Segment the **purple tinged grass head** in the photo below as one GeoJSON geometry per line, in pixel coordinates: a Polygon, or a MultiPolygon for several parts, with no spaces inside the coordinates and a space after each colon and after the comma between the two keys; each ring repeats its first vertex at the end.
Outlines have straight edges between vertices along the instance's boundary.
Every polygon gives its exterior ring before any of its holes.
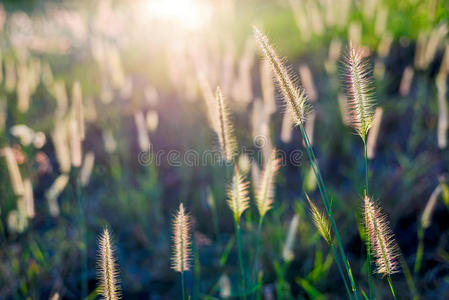
{"type": "Polygon", "coordinates": [[[114,255],[114,251],[111,242],[111,237],[108,229],[105,229],[100,237],[99,242],[99,255],[98,264],[99,272],[100,288],[100,292],[106,300],[115,300],[120,298],[120,291],[118,275],[119,275],[118,268],[114,255]]]}
{"type": "Polygon", "coordinates": [[[259,45],[262,50],[267,61],[273,70],[274,78],[280,90],[287,105],[288,110],[291,115],[295,125],[303,124],[305,122],[307,114],[310,108],[306,94],[303,88],[296,86],[291,78],[288,68],[284,65],[283,60],[279,58],[274,49],[271,45],[268,39],[257,27],[253,26],[254,35],[259,45]]]}
{"type": "Polygon", "coordinates": [[[364,141],[369,130],[372,125],[375,108],[374,86],[373,83],[371,68],[361,48],[350,43],[348,51],[344,60],[345,70],[344,69],[345,87],[348,104],[347,106],[351,124],[364,141]]]}
{"type": "Polygon", "coordinates": [[[237,143],[234,134],[234,129],[230,120],[229,111],[226,104],[220,87],[217,87],[216,92],[216,98],[217,116],[218,120],[216,123],[216,132],[218,136],[219,141],[223,157],[227,162],[233,161],[236,151],[236,147],[237,143]]]}
{"type": "Polygon", "coordinates": [[[263,218],[265,215],[272,207],[274,195],[274,189],[275,179],[280,166],[280,158],[276,158],[277,150],[273,149],[270,159],[267,162],[265,168],[263,172],[261,181],[258,188],[256,192],[256,205],[260,215],[263,218]]]}
{"type": "Polygon", "coordinates": [[[228,198],[227,202],[229,206],[233,213],[234,219],[238,225],[239,224],[241,216],[245,210],[249,207],[249,203],[248,190],[249,182],[246,181],[244,176],[240,174],[237,167],[235,165],[232,181],[228,189],[228,198]]]}
{"type": "Polygon", "coordinates": [[[392,274],[399,272],[399,263],[398,259],[399,253],[398,247],[385,214],[382,213],[379,207],[375,204],[373,200],[366,196],[364,197],[364,220],[367,230],[367,235],[371,251],[377,265],[376,273],[382,274],[384,276],[389,276],[392,274]]]}
{"type": "Polygon", "coordinates": [[[173,246],[172,265],[172,269],[178,272],[184,272],[190,269],[191,252],[190,229],[190,217],[186,212],[182,203],[181,203],[173,221],[173,246]]]}

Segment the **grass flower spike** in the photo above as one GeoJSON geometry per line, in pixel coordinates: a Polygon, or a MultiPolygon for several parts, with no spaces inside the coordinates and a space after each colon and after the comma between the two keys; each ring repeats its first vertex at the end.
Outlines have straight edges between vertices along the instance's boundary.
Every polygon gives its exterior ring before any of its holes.
{"type": "Polygon", "coordinates": [[[371,247],[371,251],[376,260],[376,264],[377,268],[376,272],[385,276],[389,276],[392,274],[399,272],[398,249],[393,233],[392,233],[385,215],[381,212],[379,208],[369,197],[365,196],[364,201],[364,218],[367,230],[368,237],[371,247]]]}
{"type": "Polygon", "coordinates": [[[268,211],[272,208],[273,199],[274,195],[274,190],[275,178],[278,170],[280,166],[280,158],[276,158],[276,149],[273,149],[271,156],[269,160],[266,164],[259,187],[256,193],[256,202],[257,208],[262,219],[268,211]]]}
{"type": "Polygon", "coordinates": [[[287,104],[288,110],[289,110],[296,125],[302,124],[305,122],[307,114],[310,108],[306,94],[302,88],[297,88],[289,75],[289,71],[284,65],[282,60],[277,55],[274,49],[270,44],[268,39],[257,27],[253,26],[254,34],[268,62],[271,66],[274,74],[275,81],[276,81],[287,104]]]}
{"type": "Polygon", "coordinates": [[[178,272],[184,272],[190,270],[190,248],[191,244],[190,239],[190,222],[189,217],[186,212],[182,203],[181,203],[175,217],[173,224],[173,244],[172,269],[178,272]]]}
{"type": "Polygon", "coordinates": [[[120,298],[118,278],[118,273],[116,261],[115,261],[113,248],[111,244],[111,239],[110,234],[108,229],[105,229],[99,240],[99,258],[98,262],[99,270],[99,276],[101,284],[100,287],[101,293],[106,300],[115,300],[120,298]]]}
{"type": "Polygon", "coordinates": [[[348,112],[350,117],[350,121],[352,125],[364,141],[369,130],[373,122],[373,118],[375,109],[375,104],[373,80],[371,74],[371,69],[366,58],[363,55],[362,49],[358,47],[354,46],[350,43],[348,52],[345,59],[345,71],[346,93],[348,101],[348,112]]]}
{"type": "Polygon", "coordinates": [[[331,245],[332,241],[329,221],[326,217],[317,207],[310,199],[308,195],[306,193],[306,197],[310,206],[310,210],[312,215],[313,222],[318,231],[323,238],[328,244],[329,245],[331,245]]]}
{"type": "Polygon", "coordinates": [[[237,167],[235,165],[234,172],[232,182],[228,190],[228,198],[227,202],[233,213],[234,219],[237,224],[239,224],[240,218],[244,211],[249,207],[249,203],[248,190],[249,182],[245,181],[244,176],[240,174],[237,167]]]}
{"type": "Polygon", "coordinates": [[[234,129],[230,120],[229,111],[225,102],[221,89],[217,86],[216,95],[217,115],[218,119],[216,131],[218,136],[220,145],[224,159],[228,162],[232,162],[236,151],[236,145],[237,143],[234,134],[234,129]]]}

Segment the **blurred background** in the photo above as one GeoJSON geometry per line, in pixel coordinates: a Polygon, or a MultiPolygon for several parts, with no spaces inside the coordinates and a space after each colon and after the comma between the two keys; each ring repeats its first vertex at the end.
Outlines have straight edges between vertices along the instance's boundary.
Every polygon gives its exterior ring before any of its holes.
{"type": "MultiPolygon", "coordinates": [[[[367,290],[365,253],[359,230],[364,179],[363,145],[343,113],[346,104],[341,82],[341,61],[350,40],[364,47],[372,64],[378,105],[370,143],[370,191],[388,216],[402,253],[402,272],[392,277],[399,299],[444,299],[449,297],[449,203],[447,130],[449,126],[447,100],[449,61],[449,1],[439,0],[246,0],[221,0],[49,1],[2,1],[0,16],[0,299],[94,299],[97,295],[97,239],[103,228],[109,227],[114,235],[123,299],[178,299],[180,292],[178,276],[170,267],[171,218],[180,201],[184,203],[193,219],[192,271],[186,273],[186,286],[193,299],[234,299],[239,274],[232,215],[226,204],[227,175],[220,163],[195,159],[217,149],[218,141],[208,122],[208,106],[218,84],[229,104],[239,146],[238,167],[251,181],[251,201],[264,159],[274,145],[288,156],[277,177],[274,209],[268,213],[263,226],[260,268],[263,275],[263,299],[342,299],[346,297],[329,249],[313,227],[304,191],[318,201],[320,196],[297,128],[293,128],[252,35],[252,24],[264,30],[306,89],[314,109],[306,125],[314,146],[322,173],[332,198],[338,224],[354,275],[361,289],[367,290]]],[[[253,204],[242,219],[245,258],[253,257],[258,214],[253,204]]],[[[390,292],[382,277],[374,277],[376,299],[390,299],[390,292]]]]}

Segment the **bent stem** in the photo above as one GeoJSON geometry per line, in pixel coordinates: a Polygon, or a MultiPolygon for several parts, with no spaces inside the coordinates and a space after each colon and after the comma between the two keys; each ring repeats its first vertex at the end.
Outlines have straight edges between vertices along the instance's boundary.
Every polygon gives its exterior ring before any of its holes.
{"type": "Polygon", "coordinates": [[[333,213],[325,186],[312,148],[307,134],[304,128],[302,122],[299,126],[305,143],[308,156],[310,162],[316,178],[322,200],[325,207],[327,213],[331,222],[331,226],[336,238],[340,254],[351,284],[352,291],[356,300],[359,299],[357,291],[354,280],[352,275],[352,271],[350,267],[344,251],[339,232],[334,218],[333,213]]]}
{"type": "Polygon", "coordinates": [[[239,266],[240,264],[241,280],[242,288],[243,290],[242,299],[246,299],[246,291],[245,274],[244,269],[243,258],[241,242],[241,232],[240,225],[235,219],[235,227],[237,239],[238,252],[239,266]]]}
{"type": "Polygon", "coordinates": [[[394,300],[396,300],[397,299],[394,291],[393,285],[391,279],[391,277],[392,276],[388,275],[388,281],[393,297],[394,300]]]}

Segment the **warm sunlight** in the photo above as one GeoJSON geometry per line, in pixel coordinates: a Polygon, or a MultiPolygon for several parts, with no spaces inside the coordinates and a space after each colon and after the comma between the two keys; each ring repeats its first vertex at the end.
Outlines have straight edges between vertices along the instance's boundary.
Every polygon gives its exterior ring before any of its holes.
{"type": "Polygon", "coordinates": [[[152,18],[177,24],[184,29],[189,30],[197,30],[201,28],[207,23],[211,16],[211,7],[208,2],[195,0],[144,0],[142,13],[145,17],[152,18]]]}

